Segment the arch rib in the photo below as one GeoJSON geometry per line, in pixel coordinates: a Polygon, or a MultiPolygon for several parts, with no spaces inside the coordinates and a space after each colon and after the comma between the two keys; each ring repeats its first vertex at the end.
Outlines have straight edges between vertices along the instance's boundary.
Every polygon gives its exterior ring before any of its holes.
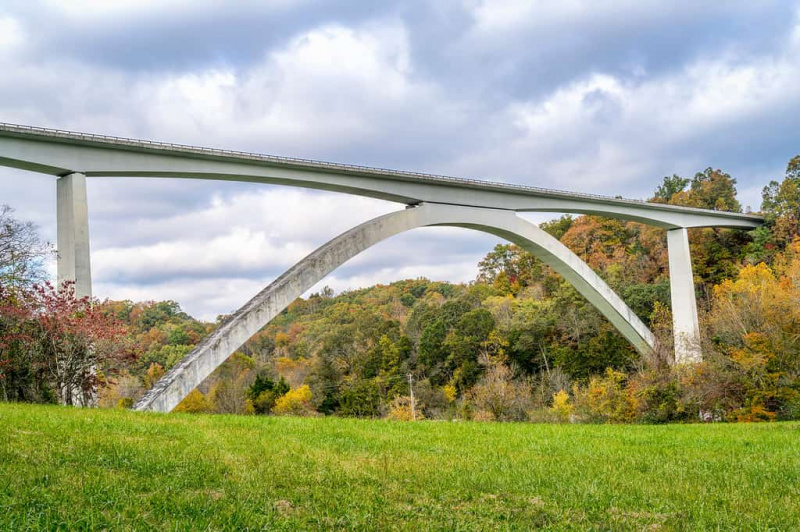
{"type": "Polygon", "coordinates": [[[531,252],[565,278],[583,295],[641,352],[648,352],[654,345],[653,335],[646,326],[589,266],[556,239],[533,224],[519,217],[512,211],[427,203],[370,220],[332,239],[288,270],[231,316],[164,376],[133,406],[134,410],[170,411],[245,342],[295,300],[340,265],[377,243],[390,237],[415,228],[427,226],[450,226],[463,227],[493,234],[508,240],[531,252]]]}

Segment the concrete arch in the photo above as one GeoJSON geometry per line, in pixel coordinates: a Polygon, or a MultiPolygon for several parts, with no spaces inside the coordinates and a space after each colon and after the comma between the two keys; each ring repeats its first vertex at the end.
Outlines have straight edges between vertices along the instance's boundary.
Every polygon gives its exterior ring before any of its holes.
{"type": "Polygon", "coordinates": [[[427,226],[452,226],[468,228],[497,235],[531,252],[563,276],[583,295],[641,352],[648,352],[654,346],[654,337],[647,327],[589,266],[557,240],[533,224],[517,216],[514,212],[482,208],[426,203],[419,206],[388,214],[366,222],[332,239],[288,270],[231,316],[172,369],[133,406],[135,410],[171,411],[178,403],[253,335],[295,300],[336,268],[363,251],[387,238],[412,229],[427,226]]]}

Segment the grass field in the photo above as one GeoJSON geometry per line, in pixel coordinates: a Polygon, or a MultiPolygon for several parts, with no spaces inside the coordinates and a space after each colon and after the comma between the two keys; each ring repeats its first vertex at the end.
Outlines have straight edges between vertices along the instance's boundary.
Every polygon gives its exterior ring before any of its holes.
{"type": "Polygon", "coordinates": [[[0,530],[50,529],[314,529],[321,528],[429,530],[536,529],[668,530],[679,529],[800,529],[800,424],[651,426],[586,426],[431,422],[411,423],[323,418],[314,419],[140,414],[127,412],[0,404],[0,530]]]}

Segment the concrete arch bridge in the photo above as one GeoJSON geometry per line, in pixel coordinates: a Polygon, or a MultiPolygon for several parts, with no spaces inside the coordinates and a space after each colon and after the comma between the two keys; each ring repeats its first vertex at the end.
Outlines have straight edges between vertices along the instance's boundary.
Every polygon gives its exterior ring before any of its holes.
{"type": "Polygon", "coordinates": [[[426,226],[457,226],[497,235],[529,251],[560,274],[594,305],[640,353],[655,347],[651,331],[587,264],[552,236],[516,214],[520,212],[554,212],[588,214],[631,220],[664,228],[667,233],[676,363],[700,361],[699,329],[687,229],[698,227],[721,227],[748,230],[758,227],[764,220],[756,215],[706,210],[514,185],[390,170],[79,133],[0,123],[0,165],[57,176],[58,281],[75,280],[77,296],[91,295],[91,276],[86,178],[137,177],[183,178],[237,181],[283,185],[339,192],[385,200],[404,205],[405,209],[372,219],[332,239],[288,270],[239,309],[163,377],[133,408],[169,412],[240,346],[297,298],[344,262],[377,243],[399,233],[426,226]]]}

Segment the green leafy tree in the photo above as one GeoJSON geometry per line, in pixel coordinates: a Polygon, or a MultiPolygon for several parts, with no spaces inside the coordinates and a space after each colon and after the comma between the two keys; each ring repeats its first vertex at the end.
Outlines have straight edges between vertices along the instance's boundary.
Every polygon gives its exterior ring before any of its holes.
{"type": "Polygon", "coordinates": [[[789,162],[784,179],[780,182],[772,181],[762,190],[762,204],[761,208],[767,223],[765,229],[769,236],[764,243],[774,249],[778,247],[784,247],[800,234],[800,156],[796,156],[789,162]]]}
{"type": "Polygon", "coordinates": [[[556,219],[541,223],[539,227],[552,236],[560,240],[566,232],[570,229],[575,219],[570,215],[564,215],[556,219]]]}
{"type": "Polygon", "coordinates": [[[490,311],[483,308],[478,308],[464,314],[447,337],[445,342],[445,346],[449,354],[446,362],[447,372],[453,376],[452,381],[459,391],[464,392],[476,382],[481,373],[481,368],[478,362],[479,356],[484,349],[495,326],[495,321],[490,311]]]}
{"type": "Polygon", "coordinates": [[[686,188],[690,181],[688,178],[683,178],[677,175],[670,176],[665,176],[661,185],[658,186],[652,199],[652,201],[663,203],[669,203],[676,194],[683,192],[686,188]]]}
{"type": "Polygon", "coordinates": [[[434,368],[441,363],[447,358],[447,350],[445,349],[444,342],[447,335],[447,327],[443,319],[436,319],[424,327],[419,343],[419,355],[418,359],[421,364],[428,368],[434,368]]]}
{"type": "Polygon", "coordinates": [[[277,383],[267,375],[262,373],[256,376],[255,380],[252,385],[248,388],[246,393],[247,397],[251,402],[256,413],[261,414],[269,414],[275,406],[276,401],[290,390],[290,385],[281,377],[277,383]]]}
{"type": "Polygon", "coordinates": [[[353,417],[380,417],[381,413],[381,391],[377,383],[371,380],[357,380],[347,384],[342,390],[340,396],[340,405],[339,412],[341,415],[353,417]]]}
{"type": "MultiPolygon", "coordinates": [[[[534,255],[513,244],[498,244],[478,265],[479,272],[477,280],[482,283],[486,283],[494,286],[502,293],[517,293],[520,289],[532,284],[541,277],[544,266],[534,255]]],[[[556,232],[563,230],[571,224],[571,218],[562,219],[562,223],[554,225],[550,228],[556,232]]]]}
{"type": "Polygon", "coordinates": [[[330,356],[321,354],[316,359],[308,379],[309,384],[316,402],[316,407],[319,412],[325,414],[331,414],[337,411],[339,407],[339,394],[342,378],[342,374],[337,368],[330,356]]]}
{"type": "Polygon", "coordinates": [[[736,180],[721,170],[709,167],[702,172],[697,172],[692,179],[688,190],[673,194],[670,203],[681,205],[722,211],[741,212],[741,206],[736,197],[736,180]]]}

